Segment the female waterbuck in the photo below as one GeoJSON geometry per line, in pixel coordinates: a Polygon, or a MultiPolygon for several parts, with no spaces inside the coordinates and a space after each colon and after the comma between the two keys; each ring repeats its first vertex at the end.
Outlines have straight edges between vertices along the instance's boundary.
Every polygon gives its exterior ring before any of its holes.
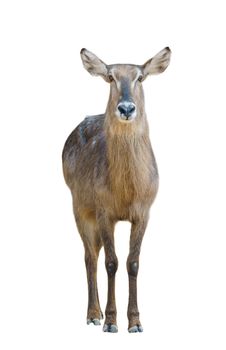
{"type": "Polygon", "coordinates": [[[85,68],[93,75],[99,75],[110,84],[110,95],[105,114],[87,117],[71,134],[66,141],[63,152],[63,168],[65,180],[72,193],[75,220],[85,248],[85,262],[87,271],[88,289],[88,306],[87,323],[100,324],[100,319],[103,317],[99,303],[97,283],[97,262],[100,249],[104,246],[105,256],[105,262],[108,278],[108,297],[105,314],[106,316],[103,331],[108,332],[117,332],[115,293],[115,276],[118,265],[114,244],[114,228],[117,221],[124,220],[131,222],[130,250],[127,261],[127,267],[129,280],[128,327],[129,332],[142,332],[137,303],[137,277],[139,265],[139,257],[142,241],[148,221],[150,207],[154,200],[158,189],[158,171],[149,138],[148,124],[145,111],[142,83],[148,75],[162,73],[169,64],[171,51],[168,46],[143,65],[121,64],[107,65],[92,53],[85,49],[81,49],[81,57],[85,68]]]}

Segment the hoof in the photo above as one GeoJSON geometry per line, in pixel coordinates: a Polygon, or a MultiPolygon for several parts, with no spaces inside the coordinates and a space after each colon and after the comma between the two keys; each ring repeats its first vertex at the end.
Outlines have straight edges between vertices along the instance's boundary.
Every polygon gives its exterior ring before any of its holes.
{"type": "Polygon", "coordinates": [[[116,325],[112,324],[105,324],[103,327],[103,331],[106,332],[113,333],[117,333],[118,331],[118,327],[116,325]]]}
{"type": "Polygon", "coordinates": [[[141,325],[136,325],[128,329],[129,334],[130,333],[134,333],[143,332],[143,329],[141,325]]]}
{"type": "Polygon", "coordinates": [[[95,318],[89,318],[91,319],[87,319],[87,325],[91,324],[92,323],[96,326],[97,325],[101,325],[100,320],[95,318]]]}

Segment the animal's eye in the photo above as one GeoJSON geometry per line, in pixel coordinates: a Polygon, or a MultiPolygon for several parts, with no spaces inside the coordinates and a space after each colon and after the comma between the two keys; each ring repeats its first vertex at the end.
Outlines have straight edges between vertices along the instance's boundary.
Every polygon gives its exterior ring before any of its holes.
{"type": "Polygon", "coordinates": [[[141,74],[138,78],[138,81],[141,82],[142,82],[143,78],[143,76],[141,74]]]}
{"type": "Polygon", "coordinates": [[[109,81],[112,82],[114,79],[112,75],[110,73],[108,76],[109,81]]]}

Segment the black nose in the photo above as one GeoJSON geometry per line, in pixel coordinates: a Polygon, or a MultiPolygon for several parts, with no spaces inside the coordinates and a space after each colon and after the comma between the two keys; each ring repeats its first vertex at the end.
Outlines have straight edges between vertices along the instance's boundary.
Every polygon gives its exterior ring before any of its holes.
{"type": "Polygon", "coordinates": [[[121,115],[123,115],[127,117],[130,117],[135,110],[135,105],[132,103],[128,104],[124,104],[122,103],[118,105],[118,109],[121,115]]]}

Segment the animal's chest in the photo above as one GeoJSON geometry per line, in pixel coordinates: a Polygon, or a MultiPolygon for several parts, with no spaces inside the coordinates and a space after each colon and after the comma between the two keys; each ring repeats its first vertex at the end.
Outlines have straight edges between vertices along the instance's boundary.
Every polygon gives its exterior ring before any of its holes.
{"type": "Polygon", "coordinates": [[[146,173],[142,173],[134,169],[125,169],[124,173],[117,176],[111,177],[110,182],[110,187],[112,191],[112,194],[119,195],[119,194],[123,195],[123,197],[132,199],[135,197],[139,197],[139,195],[143,196],[143,195],[148,189],[151,186],[152,178],[151,174],[148,170],[146,173]]]}
{"type": "Polygon", "coordinates": [[[126,177],[119,177],[111,181],[111,185],[107,192],[105,192],[109,194],[105,197],[107,200],[105,206],[109,208],[110,215],[113,219],[118,220],[125,220],[132,221],[142,213],[142,211],[146,212],[150,207],[156,195],[158,186],[157,182],[157,178],[152,178],[150,172],[147,172],[145,175],[138,172],[135,179],[128,170],[126,173],[126,177]]]}
{"type": "Polygon", "coordinates": [[[153,194],[153,186],[155,186],[156,178],[155,170],[151,161],[150,157],[144,161],[143,159],[142,165],[138,159],[125,159],[124,157],[124,162],[119,162],[111,166],[111,170],[109,173],[109,188],[114,201],[118,201],[122,206],[126,206],[136,201],[144,201],[149,199],[153,194]]]}
{"type": "Polygon", "coordinates": [[[129,214],[134,206],[139,206],[142,204],[149,206],[152,202],[157,192],[158,182],[157,169],[153,153],[150,145],[147,140],[138,143],[124,142],[125,143],[120,142],[116,139],[115,143],[111,142],[111,147],[107,147],[106,158],[106,171],[102,172],[97,192],[98,201],[106,208],[110,208],[115,213],[117,217],[128,217],[129,214]]]}

